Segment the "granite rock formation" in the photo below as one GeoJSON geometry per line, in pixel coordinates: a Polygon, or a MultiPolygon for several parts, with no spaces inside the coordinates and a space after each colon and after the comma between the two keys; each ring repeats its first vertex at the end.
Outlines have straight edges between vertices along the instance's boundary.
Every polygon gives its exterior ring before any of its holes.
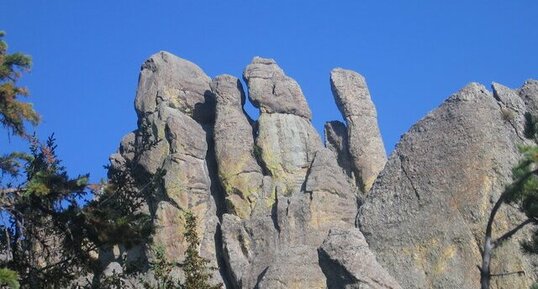
{"type": "MultiPolygon", "coordinates": [[[[381,264],[395,277],[403,288],[479,288],[479,276],[477,268],[485,226],[491,208],[506,184],[510,182],[511,168],[519,161],[518,145],[530,142],[523,137],[521,121],[525,112],[536,113],[531,107],[524,106],[517,92],[494,83],[492,94],[482,85],[472,83],[450,97],[438,108],[430,113],[411,128],[402,138],[376,182],[359,214],[360,228],[381,264]]],[[[525,277],[510,275],[495,279],[493,288],[529,288],[534,277],[534,263],[520,252],[518,240],[507,243],[498,249],[495,255],[493,272],[503,272],[526,271],[525,277]]],[[[498,231],[505,231],[520,222],[522,216],[515,209],[507,207],[496,223],[498,231]]],[[[528,99],[535,99],[538,94],[528,95],[528,99]]]]}
{"type": "MultiPolygon", "coordinates": [[[[480,260],[478,248],[488,211],[505,184],[510,180],[510,168],[518,161],[517,145],[535,143],[525,134],[527,118],[538,116],[538,86],[536,81],[529,81],[518,91],[494,83],[492,94],[479,84],[472,84],[449,98],[446,102],[415,125],[402,139],[388,161],[377,123],[377,113],[363,77],[351,70],[335,69],[330,74],[332,92],[345,122],[332,121],[325,124],[325,144],[311,122],[312,114],[298,83],[285,73],[273,59],[255,57],[242,74],[248,89],[233,75],[221,75],[211,79],[196,65],[166,52],[159,52],[148,59],[142,66],[135,103],[139,128],[123,137],[118,152],[111,156],[111,171],[137,168],[130,172],[141,190],[149,190],[145,208],[152,216],[155,230],[152,243],[128,250],[118,248],[101,256],[107,272],[123,268],[122,262],[151,262],[151,246],[162,246],[170,260],[181,262],[185,248],[183,212],[190,210],[197,216],[201,255],[210,260],[214,282],[222,282],[225,288],[384,288],[476,288],[479,275],[476,266],[480,260]],[[261,112],[255,121],[243,109],[247,100],[246,89],[249,101],[261,112]]],[[[525,270],[526,276],[511,276],[498,281],[493,288],[523,288],[536,278],[533,260],[519,252],[517,241],[502,247],[496,258],[495,272],[525,270]]],[[[504,209],[498,227],[499,231],[522,218],[512,209],[504,209]]],[[[181,279],[183,274],[179,268],[173,273],[181,279]]]]}
{"type": "Polygon", "coordinates": [[[338,107],[345,118],[348,130],[348,149],[351,157],[353,170],[357,181],[364,194],[367,194],[379,173],[383,168],[387,160],[385,149],[381,137],[377,122],[377,112],[371,99],[369,91],[364,77],[353,71],[337,68],[332,70],[330,78],[332,91],[338,107]]]}

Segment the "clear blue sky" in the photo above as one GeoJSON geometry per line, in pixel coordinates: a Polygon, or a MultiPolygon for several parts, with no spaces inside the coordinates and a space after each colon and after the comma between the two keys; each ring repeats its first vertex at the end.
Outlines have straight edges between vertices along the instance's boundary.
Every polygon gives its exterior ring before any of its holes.
{"type": "MultiPolygon", "coordinates": [[[[315,127],[321,130],[325,121],[341,118],[334,103],[328,79],[329,71],[336,66],[356,70],[365,76],[378,111],[380,127],[387,148],[390,152],[401,136],[414,123],[440,104],[445,98],[470,82],[477,81],[489,86],[493,80],[511,87],[519,87],[526,79],[538,77],[538,1],[534,0],[377,1],[279,1],[271,0],[213,1],[63,0],[1,0],[0,30],[6,30],[11,52],[22,51],[33,56],[34,64],[32,72],[24,77],[23,83],[31,89],[33,103],[44,118],[37,131],[42,138],[55,131],[61,157],[72,174],[90,172],[94,181],[106,175],[103,166],[123,135],[135,128],[136,120],[133,104],[140,64],[150,55],[163,49],[196,63],[210,76],[227,73],[240,77],[245,66],[257,55],[274,58],[285,71],[299,82],[313,111],[315,127]]],[[[16,141],[7,142],[7,137],[3,134],[0,138],[1,152],[11,151],[21,145],[16,141]]]]}

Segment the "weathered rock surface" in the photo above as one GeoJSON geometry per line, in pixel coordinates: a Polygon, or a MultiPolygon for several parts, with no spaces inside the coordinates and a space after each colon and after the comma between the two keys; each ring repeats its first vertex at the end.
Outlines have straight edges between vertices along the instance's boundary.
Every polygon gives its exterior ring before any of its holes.
{"type": "MultiPolygon", "coordinates": [[[[207,128],[203,126],[214,121],[214,99],[210,91],[210,78],[197,66],[166,52],[159,52],[148,59],[143,65],[141,70],[135,104],[139,126],[136,131],[125,136],[121,143],[119,151],[111,157],[112,170],[126,170],[128,166],[135,169],[130,172],[142,190],[151,191],[146,208],[153,218],[155,229],[152,246],[160,246],[164,248],[168,260],[182,262],[187,245],[183,237],[184,227],[184,211],[191,210],[199,220],[197,227],[201,241],[200,249],[201,255],[209,258],[211,266],[217,267],[216,249],[214,239],[217,229],[218,221],[215,202],[211,192],[212,182],[207,164],[208,153],[207,128]]],[[[144,254],[139,254],[141,258],[152,257],[151,248],[147,247],[144,254]]],[[[217,282],[223,280],[215,270],[214,278],[217,282]]],[[[148,260],[133,260],[133,262],[145,262],[148,260]]]]}
{"type": "MultiPolygon", "coordinates": [[[[222,227],[224,250],[231,277],[235,288],[326,288],[329,281],[320,266],[317,250],[332,228],[353,228],[358,206],[357,198],[351,185],[349,178],[338,164],[335,153],[323,146],[319,136],[306,115],[297,115],[306,103],[302,94],[281,95],[266,87],[268,75],[278,75],[270,80],[278,86],[278,82],[283,73],[274,61],[255,58],[245,71],[251,97],[259,104],[261,114],[258,120],[256,140],[257,155],[267,175],[263,178],[263,187],[260,194],[265,201],[259,203],[250,219],[224,214],[222,227]],[[273,105],[278,100],[278,106],[273,105]]],[[[296,87],[295,92],[301,90],[292,79],[287,79],[296,87]]]]}
{"type": "Polygon", "coordinates": [[[263,184],[262,170],[254,155],[254,137],[252,125],[243,110],[245,97],[241,83],[236,77],[224,75],[214,79],[212,83],[212,89],[216,96],[217,102],[214,135],[215,149],[219,178],[225,191],[228,211],[242,218],[248,218],[260,197],[263,184]]]}
{"type": "Polygon", "coordinates": [[[503,119],[511,125],[512,125],[515,130],[517,135],[521,140],[525,141],[525,130],[526,122],[525,113],[528,111],[523,100],[518,94],[517,92],[507,87],[497,83],[492,84],[493,95],[498,101],[503,119]]]}
{"type": "Polygon", "coordinates": [[[309,121],[304,118],[289,114],[284,114],[276,113],[272,114],[266,113],[261,113],[258,122],[258,135],[256,140],[256,144],[259,149],[261,160],[272,177],[273,181],[278,185],[283,195],[289,195],[294,192],[300,191],[305,179],[307,172],[316,152],[323,147],[321,140],[317,132],[309,121]]]}
{"type": "MultiPolygon", "coordinates": [[[[123,137],[117,153],[111,155],[111,173],[120,170],[129,172],[140,189],[151,192],[143,209],[151,214],[156,229],[152,243],[128,250],[121,245],[98,255],[107,266],[103,271],[121,270],[123,260],[146,262],[152,258],[150,246],[163,246],[169,260],[182,262],[185,249],[183,213],[188,209],[198,217],[198,232],[201,239],[200,252],[217,270],[212,271],[214,283],[223,281],[225,288],[407,288],[478,288],[479,247],[488,213],[503,187],[510,179],[510,170],[520,157],[516,145],[534,143],[525,137],[525,113],[538,117],[538,82],[530,80],[518,91],[493,83],[493,95],[480,85],[472,84],[451,97],[440,107],[426,116],[404,136],[388,162],[377,124],[377,115],[363,77],[352,71],[336,69],[331,72],[332,92],[347,124],[331,121],[325,125],[325,147],[310,120],[311,112],[297,82],[286,75],[274,60],[256,57],[246,68],[243,76],[248,85],[249,99],[261,112],[255,122],[243,110],[246,99],[241,82],[233,76],[221,75],[212,80],[196,65],[163,51],[151,56],[142,67],[135,104],[139,128],[123,137]],[[357,194],[357,183],[365,194],[357,194]]],[[[492,272],[526,271],[526,276],[509,275],[495,281],[494,288],[527,288],[535,277],[536,262],[521,254],[516,240],[496,251],[492,272]]],[[[520,220],[520,214],[506,207],[501,213],[495,232],[506,229],[520,220]]],[[[172,273],[182,278],[181,268],[172,273]]]]}
{"type": "Polygon", "coordinates": [[[325,146],[335,153],[338,159],[338,163],[344,170],[348,176],[350,178],[354,180],[355,176],[353,170],[353,164],[351,156],[349,150],[349,140],[348,135],[347,128],[345,124],[339,121],[330,121],[325,124],[324,129],[325,142],[325,146]]]}
{"type": "Polygon", "coordinates": [[[211,80],[199,67],[192,63],[167,52],[162,51],[150,57],[142,66],[139,78],[139,82],[135,102],[135,107],[139,117],[149,114],[154,113],[161,102],[165,102],[170,107],[175,108],[193,118],[201,123],[206,123],[214,121],[214,100],[209,93],[211,80]]]}
{"type": "Polygon", "coordinates": [[[249,220],[242,220],[234,216],[225,215],[223,223],[224,250],[237,288],[326,288],[327,278],[320,267],[317,249],[321,244],[331,228],[353,228],[357,207],[357,202],[345,175],[337,164],[333,153],[326,148],[317,152],[305,186],[305,191],[295,192],[290,195],[280,195],[277,190],[276,201],[272,206],[267,208],[265,214],[257,214],[249,220]]]}
{"type": "MultiPolygon", "coordinates": [[[[527,80],[524,84],[518,91],[519,96],[522,98],[531,114],[535,114],[538,113],[538,80],[534,80],[530,79],[532,80],[527,80]]],[[[533,115],[533,117],[537,117],[537,115],[533,115]]]]}
{"type": "MultiPolygon", "coordinates": [[[[492,205],[510,179],[510,171],[520,158],[517,148],[520,139],[510,121],[503,116],[501,106],[485,87],[473,83],[453,95],[442,105],[413,126],[407,134],[403,136],[395,151],[377,180],[359,214],[360,228],[380,262],[404,288],[479,288],[479,276],[476,267],[481,259],[479,248],[483,238],[485,226],[492,205]]],[[[528,288],[535,277],[530,263],[519,251],[519,245],[516,240],[498,249],[493,264],[493,272],[510,272],[522,270],[527,272],[526,276],[506,276],[495,280],[492,288],[528,288]]],[[[520,216],[513,210],[506,210],[498,220],[496,229],[502,231],[517,223],[520,216]]],[[[510,92],[501,93],[499,85],[494,85],[502,101],[507,96],[517,103],[510,92]]],[[[515,111],[517,119],[521,111],[515,111]]]]}
{"type": "Polygon", "coordinates": [[[364,78],[358,73],[348,70],[338,68],[332,70],[330,76],[332,92],[338,107],[345,119],[348,127],[349,151],[352,158],[354,171],[360,186],[364,193],[368,193],[379,173],[383,168],[387,160],[386,153],[377,123],[377,112],[371,100],[370,94],[364,78]]]}
{"type": "Polygon", "coordinates": [[[243,75],[249,87],[249,97],[252,103],[263,112],[272,113],[284,113],[297,115],[309,119],[311,118],[311,112],[307,104],[299,85],[295,80],[285,75],[283,71],[276,63],[273,59],[255,57],[250,65],[248,65],[243,75]]]}
{"type": "Polygon", "coordinates": [[[376,258],[370,250],[362,233],[355,227],[350,229],[332,229],[320,248],[319,247],[320,264],[326,275],[333,278],[328,278],[327,289],[333,289],[371,288],[374,289],[397,289],[401,287],[376,260],[376,258]]]}

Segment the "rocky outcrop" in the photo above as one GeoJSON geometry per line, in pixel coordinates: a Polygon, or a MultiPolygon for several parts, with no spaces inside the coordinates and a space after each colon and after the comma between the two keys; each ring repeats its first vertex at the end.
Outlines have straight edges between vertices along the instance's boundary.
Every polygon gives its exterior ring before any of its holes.
{"type": "MultiPolygon", "coordinates": [[[[217,231],[218,219],[216,212],[216,206],[211,190],[212,184],[207,163],[208,145],[207,125],[214,121],[214,99],[210,90],[210,78],[196,65],[166,52],[159,52],[148,59],[142,66],[135,103],[135,107],[138,117],[138,129],[133,133],[126,135],[122,141],[119,152],[111,157],[111,170],[125,170],[127,164],[136,169],[132,177],[143,191],[149,195],[146,209],[152,216],[155,228],[152,244],[145,248],[145,254],[137,254],[142,258],[148,255],[151,260],[151,246],[163,247],[169,261],[182,262],[186,247],[184,236],[184,212],[190,210],[198,219],[198,230],[201,240],[200,253],[211,261],[211,266],[217,267],[216,249],[214,239],[217,231]]],[[[217,281],[221,281],[220,275],[216,270],[213,277],[217,281]]],[[[133,263],[143,263],[147,260],[132,260],[133,263]]]]}
{"type": "MultiPolygon", "coordinates": [[[[519,159],[517,145],[521,143],[517,126],[524,110],[513,92],[496,84],[494,88],[498,101],[485,87],[473,83],[451,96],[447,101],[416,124],[403,137],[377,180],[359,214],[360,227],[380,263],[389,271],[404,288],[479,288],[479,274],[476,266],[481,259],[479,249],[483,240],[485,225],[492,205],[510,179],[510,171],[519,159]],[[510,109],[513,116],[507,117],[502,109],[510,109]]],[[[497,249],[493,272],[511,272],[523,270],[528,273],[524,276],[511,275],[496,279],[492,288],[528,288],[534,276],[532,264],[519,251],[519,245],[516,241],[497,249]]],[[[496,224],[496,230],[503,231],[518,223],[521,216],[511,208],[505,211],[496,224]]]]}
{"type": "Polygon", "coordinates": [[[309,120],[309,110],[305,109],[306,102],[296,82],[286,76],[273,60],[255,58],[245,71],[244,76],[247,81],[251,98],[255,98],[261,114],[258,120],[256,139],[256,155],[263,166],[266,173],[263,180],[263,188],[260,193],[264,201],[258,203],[250,219],[224,214],[222,227],[225,256],[231,272],[234,288],[326,288],[327,280],[319,264],[317,250],[332,227],[353,227],[357,208],[357,201],[347,177],[338,164],[333,152],[323,147],[319,136],[309,120]],[[291,94],[282,94],[281,91],[291,91],[291,94]],[[279,89],[266,89],[268,85],[279,89]]]}
{"type": "Polygon", "coordinates": [[[365,194],[369,191],[377,176],[384,166],[387,160],[385,149],[381,137],[377,122],[377,112],[372,102],[364,77],[353,71],[338,68],[332,70],[330,76],[332,92],[338,107],[345,119],[348,127],[349,148],[354,172],[360,187],[365,194]]]}
{"type": "MultiPolygon", "coordinates": [[[[331,84],[334,98],[347,123],[332,121],[325,124],[325,146],[311,122],[312,115],[298,83],[284,73],[274,60],[255,57],[242,74],[248,86],[248,98],[260,111],[259,119],[253,121],[243,109],[247,98],[240,80],[231,75],[221,75],[211,79],[196,65],[164,51],[151,56],[142,67],[135,104],[139,127],[122,139],[118,152],[112,155],[110,172],[125,171],[135,180],[137,188],[149,193],[143,209],[152,216],[155,227],[152,243],[130,249],[121,246],[99,256],[107,266],[105,273],[123,269],[123,262],[151,261],[151,246],[163,246],[169,260],[182,262],[185,249],[183,213],[189,209],[197,216],[201,255],[209,259],[214,282],[222,282],[225,288],[407,288],[477,288],[479,276],[476,266],[480,260],[479,248],[488,212],[504,186],[510,179],[510,168],[519,160],[518,144],[533,144],[534,140],[528,139],[529,119],[538,119],[538,86],[536,81],[527,81],[521,89],[515,90],[493,83],[493,94],[477,83],[467,86],[411,128],[398,145],[388,163],[377,123],[377,114],[363,76],[348,70],[336,69],[331,72],[331,84]]],[[[497,273],[524,270],[526,276],[510,275],[497,280],[493,288],[527,288],[535,277],[535,262],[520,253],[517,242],[510,242],[497,251],[492,270],[497,273]]],[[[511,208],[504,208],[495,229],[501,231],[518,222],[522,217],[511,208]]],[[[182,279],[182,271],[178,267],[173,274],[182,279]]]]}

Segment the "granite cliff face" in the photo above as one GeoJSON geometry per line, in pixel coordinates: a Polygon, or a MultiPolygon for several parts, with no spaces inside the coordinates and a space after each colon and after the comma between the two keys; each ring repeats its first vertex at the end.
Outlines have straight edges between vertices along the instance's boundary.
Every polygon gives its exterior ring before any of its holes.
{"type": "MultiPolygon", "coordinates": [[[[137,169],[132,176],[139,183],[157,183],[146,208],[153,218],[156,230],[151,244],[113,254],[103,261],[108,270],[121,267],[122,262],[147,262],[152,259],[151,246],[162,246],[170,260],[181,262],[185,249],[183,212],[190,209],[198,218],[198,231],[201,238],[200,252],[214,266],[213,279],[229,288],[477,288],[479,276],[476,266],[480,260],[479,246],[488,211],[510,176],[510,169],[518,160],[517,145],[533,142],[524,138],[525,113],[538,114],[538,86],[536,81],[529,81],[518,91],[494,83],[492,94],[479,84],[471,84],[453,96],[418,123],[404,136],[388,161],[377,123],[377,114],[364,78],[356,72],[337,68],[330,73],[330,82],[335,100],[346,122],[332,121],[325,124],[325,143],[311,123],[312,115],[299,84],[285,73],[274,60],[257,57],[246,67],[243,77],[247,85],[247,95],[240,80],[232,75],[221,75],[211,79],[196,65],[166,52],[159,52],[148,59],[142,66],[135,103],[139,127],[124,137],[117,153],[111,156],[111,170],[125,170],[125,164],[134,162],[137,169]],[[247,96],[251,103],[260,110],[260,117],[254,121],[243,111],[247,96]]],[[[494,288],[523,288],[535,280],[533,260],[519,253],[517,242],[502,247],[497,257],[495,271],[502,272],[525,270],[526,275],[503,278],[494,284],[494,288]]],[[[520,219],[518,212],[506,209],[498,226],[501,230],[520,219]]],[[[181,278],[181,269],[174,273],[181,278]]]]}

